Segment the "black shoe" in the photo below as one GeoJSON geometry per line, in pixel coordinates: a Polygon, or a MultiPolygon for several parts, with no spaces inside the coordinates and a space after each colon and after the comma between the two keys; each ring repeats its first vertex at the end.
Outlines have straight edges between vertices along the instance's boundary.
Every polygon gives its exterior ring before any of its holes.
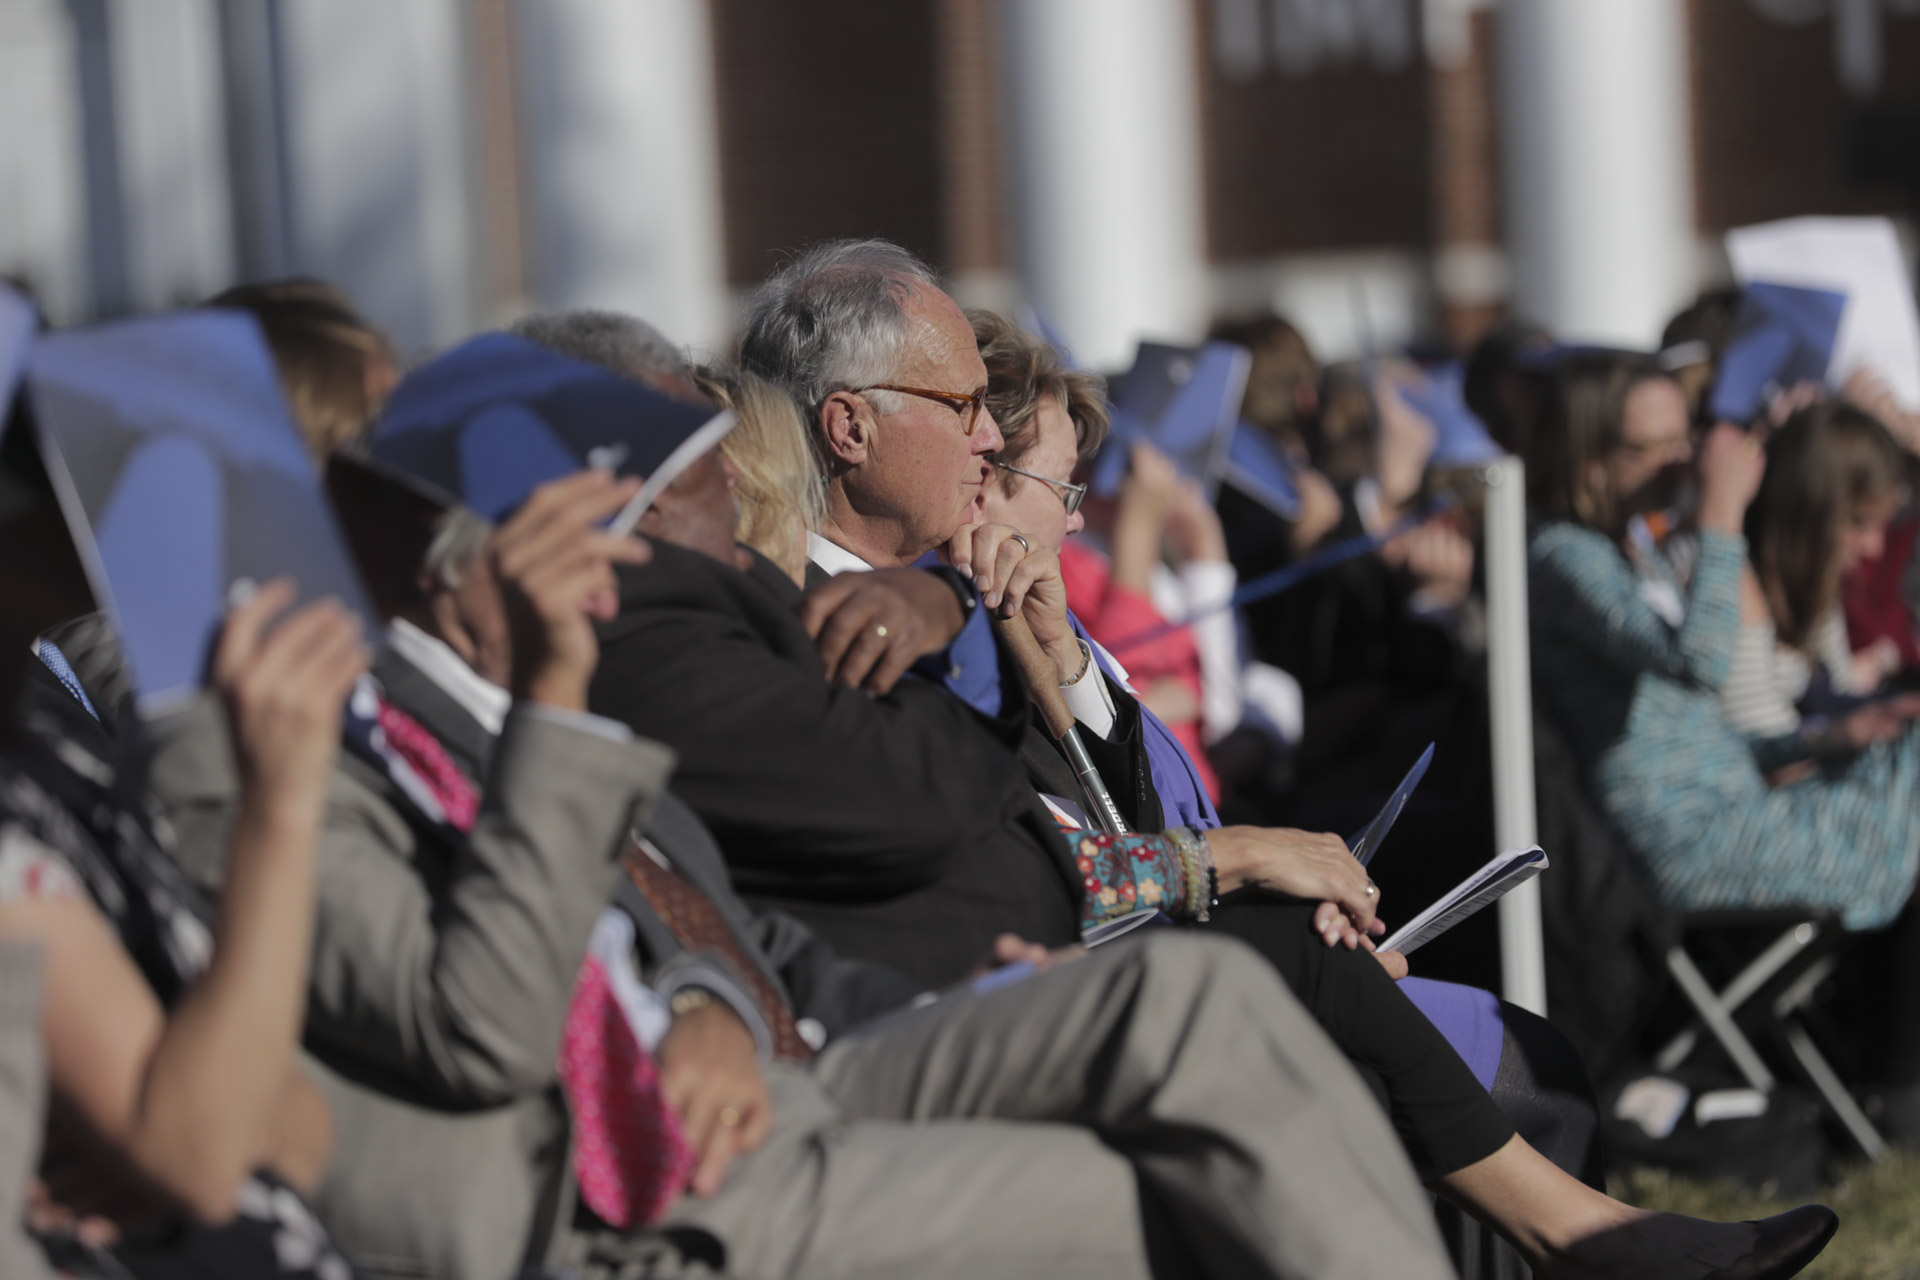
{"type": "Polygon", "coordinates": [[[1822,1205],[1808,1205],[1753,1223],[1759,1230],[1759,1240],[1753,1250],[1730,1266],[1712,1273],[1703,1280],[1784,1280],[1797,1274],[1821,1252],[1837,1230],[1839,1218],[1831,1209],[1822,1205]]]}

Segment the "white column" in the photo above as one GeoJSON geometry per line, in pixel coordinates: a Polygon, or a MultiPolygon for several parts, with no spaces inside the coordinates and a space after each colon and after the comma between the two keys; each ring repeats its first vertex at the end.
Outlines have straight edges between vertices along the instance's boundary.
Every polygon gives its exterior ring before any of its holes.
{"type": "Polygon", "coordinates": [[[1517,310],[1566,338],[1650,348],[1668,317],[1696,291],[1684,5],[1668,0],[1509,0],[1503,7],[1500,42],[1507,197],[1517,310]]]}
{"type": "Polygon", "coordinates": [[[726,345],[733,325],[726,283],[711,15],[706,0],[543,0],[517,9],[525,172],[528,178],[532,289],[540,305],[550,308],[605,307],[641,316],[677,342],[716,350],[726,345]]]}
{"type": "Polygon", "coordinates": [[[52,318],[63,323],[84,318],[87,296],[84,179],[80,168],[81,136],[73,35],[64,5],[55,0],[0,0],[0,122],[0,189],[0,274],[17,275],[29,283],[52,318]]]}
{"type": "Polygon", "coordinates": [[[218,28],[214,0],[113,0],[115,97],[129,300],[140,309],[158,309],[196,301],[230,283],[234,268],[228,196],[218,28]]]}
{"type": "Polygon", "coordinates": [[[1124,367],[1142,337],[1197,340],[1206,322],[1202,164],[1194,21],[1191,0],[1003,0],[1004,63],[1011,102],[1006,135],[1013,162],[1014,223],[1023,275],[1032,302],[1066,339],[1079,363],[1096,368],[1124,367]]]}
{"type": "Polygon", "coordinates": [[[465,37],[457,0],[282,0],[281,29],[294,269],[323,276],[344,289],[407,350],[447,342],[465,335],[474,325],[466,88],[465,37]]]}
{"type": "MultiPolygon", "coordinates": [[[[1486,577],[1487,649],[1496,844],[1500,850],[1537,844],[1526,544],[1525,471],[1520,459],[1508,456],[1485,468],[1484,568],[1486,577]]],[[[1543,1017],[1547,1013],[1543,928],[1538,878],[1511,890],[1498,904],[1503,997],[1543,1017]]]]}

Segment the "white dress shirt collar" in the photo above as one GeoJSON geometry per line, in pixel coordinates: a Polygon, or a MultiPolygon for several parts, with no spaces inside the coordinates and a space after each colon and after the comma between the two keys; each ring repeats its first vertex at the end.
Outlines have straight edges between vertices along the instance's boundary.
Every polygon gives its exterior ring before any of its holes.
{"type": "Polygon", "coordinates": [[[492,735],[500,735],[513,699],[509,693],[478,674],[445,643],[403,619],[396,619],[388,631],[388,642],[397,653],[416,668],[465,710],[492,735]]]}
{"type": "Polygon", "coordinates": [[[814,532],[809,531],[807,537],[807,554],[810,561],[833,576],[848,572],[862,572],[871,571],[873,566],[857,555],[845,549],[814,532]]]}

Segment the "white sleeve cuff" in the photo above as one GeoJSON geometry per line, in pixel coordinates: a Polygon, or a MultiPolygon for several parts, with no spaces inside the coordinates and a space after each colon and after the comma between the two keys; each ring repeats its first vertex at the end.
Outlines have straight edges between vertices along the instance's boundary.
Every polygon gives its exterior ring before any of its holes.
{"type": "Polygon", "coordinates": [[[1075,683],[1061,686],[1061,692],[1068,708],[1078,722],[1091,730],[1103,740],[1110,740],[1116,715],[1106,681],[1086,643],[1081,641],[1080,646],[1086,665],[1084,673],[1075,683]]]}

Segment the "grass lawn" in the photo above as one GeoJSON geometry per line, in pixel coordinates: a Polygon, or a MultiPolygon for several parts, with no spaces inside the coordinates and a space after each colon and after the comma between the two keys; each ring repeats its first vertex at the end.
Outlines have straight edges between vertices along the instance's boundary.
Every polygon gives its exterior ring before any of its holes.
{"type": "MultiPolygon", "coordinates": [[[[1920,1157],[1895,1150],[1874,1165],[1849,1164],[1819,1198],[1842,1217],[1839,1232],[1821,1256],[1802,1275],[1810,1280],[1907,1280],[1920,1277],[1920,1157]]],[[[1639,1206],[1725,1220],[1758,1218],[1793,1207],[1795,1203],[1746,1188],[1737,1183],[1687,1179],[1656,1170],[1637,1168],[1611,1178],[1610,1189],[1615,1196],[1639,1206]]]]}

